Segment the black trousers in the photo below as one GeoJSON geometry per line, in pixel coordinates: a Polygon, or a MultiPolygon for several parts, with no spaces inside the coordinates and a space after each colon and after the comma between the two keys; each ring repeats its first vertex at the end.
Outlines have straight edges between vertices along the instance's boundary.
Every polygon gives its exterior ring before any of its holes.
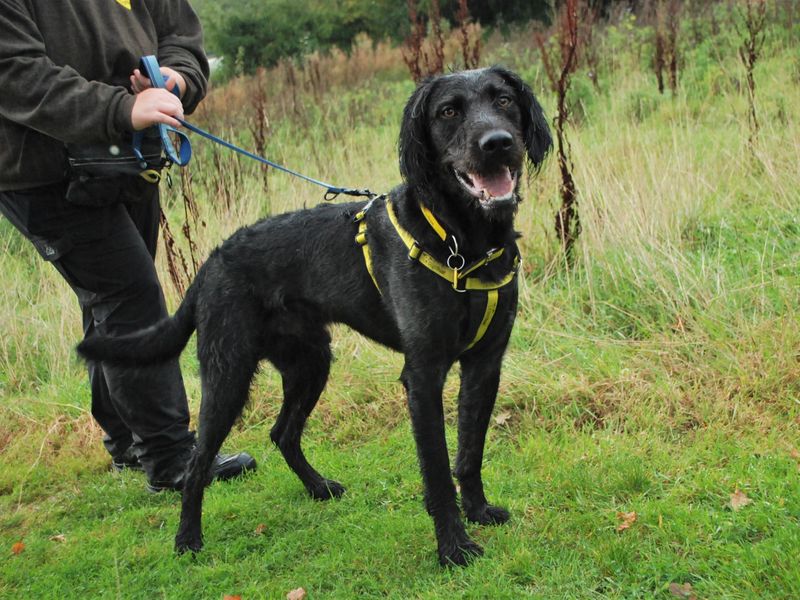
{"type": "MultiPolygon", "coordinates": [[[[119,202],[103,207],[75,206],[64,199],[65,186],[61,184],[20,191],[0,192],[0,212],[35,246],[42,258],[54,266],[76,294],[82,311],[84,336],[90,336],[96,331],[105,335],[121,335],[149,326],[167,315],[163,294],[154,265],[158,237],[160,210],[157,186],[149,186],[143,195],[139,185],[135,191],[124,190],[119,202]]],[[[189,412],[178,361],[174,360],[167,365],[134,369],[94,363],[88,365],[93,415],[105,432],[104,443],[111,455],[118,458],[130,447],[139,458],[151,480],[160,474],[174,469],[176,461],[185,459],[187,450],[194,444],[194,434],[189,431],[189,412]]]]}

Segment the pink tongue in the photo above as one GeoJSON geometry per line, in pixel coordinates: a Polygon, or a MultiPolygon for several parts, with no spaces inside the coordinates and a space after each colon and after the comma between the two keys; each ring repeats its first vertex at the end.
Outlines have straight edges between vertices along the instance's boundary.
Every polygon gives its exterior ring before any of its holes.
{"type": "Polygon", "coordinates": [[[514,182],[509,169],[505,168],[500,173],[484,176],[470,173],[469,175],[478,190],[482,190],[490,197],[505,197],[513,192],[514,182]]]}

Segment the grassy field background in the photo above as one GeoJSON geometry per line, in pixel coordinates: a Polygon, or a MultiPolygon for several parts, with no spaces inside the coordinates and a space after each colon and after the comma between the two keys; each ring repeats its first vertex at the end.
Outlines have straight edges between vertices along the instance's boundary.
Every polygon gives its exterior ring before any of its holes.
{"type": "MultiPolygon", "coordinates": [[[[0,597],[17,598],[280,598],[302,586],[311,598],[800,598],[800,301],[800,28],[771,17],[764,52],[755,72],[761,132],[754,153],[750,152],[738,34],[723,7],[717,34],[706,21],[684,21],[680,89],[660,96],[650,69],[651,31],[628,18],[606,27],[596,41],[602,61],[597,90],[582,69],[576,76],[571,95],[575,116],[570,132],[583,227],[574,268],[564,267],[553,232],[559,182],[555,159],[527,183],[518,221],[525,260],[519,316],[508,352],[484,464],[489,499],[513,511],[507,527],[468,527],[487,553],[466,569],[439,569],[432,526],[422,506],[421,485],[399,377],[402,358],[343,328],[335,327],[333,375],[303,439],[312,463],[349,488],[340,502],[310,501],[267,438],[280,403],[280,380],[268,365],[256,379],[250,405],[224,447],[249,450],[260,461],[259,471],[245,481],[212,485],[205,504],[206,550],[195,559],[172,555],[179,496],[147,494],[141,474],[111,474],[98,427],[92,422],[85,374],[72,349],[80,336],[78,304],[56,274],[5,221],[0,221],[0,467],[0,597]]],[[[193,121],[253,148],[257,89],[264,95],[269,127],[264,151],[273,159],[334,183],[385,190],[399,182],[395,144],[402,107],[412,89],[397,49],[363,40],[349,54],[313,55],[301,66],[282,65],[262,75],[217,86],[193,121]]],[[[193,237],[198,260],[237,228],[261,217],[320,202],[319,190],[278,173],[264,173],[196,139],[194,164],[163,193],[173,232],[187,257],[182,196],[196,200],[193,237]]],[[[556,100],[548,90],[530,30],[489,40],[483,62],[505,64],[524,74],[552,116],[556,100]]],[[[191,348],[181,358],[193,414],[200,400],[196,361],[191,348]]],[[[452,448],[458,372],[451,373],[445,399],[452,448]]],[[[172,308],[179,302],[161,252],[159,266],[172,308]]]]}

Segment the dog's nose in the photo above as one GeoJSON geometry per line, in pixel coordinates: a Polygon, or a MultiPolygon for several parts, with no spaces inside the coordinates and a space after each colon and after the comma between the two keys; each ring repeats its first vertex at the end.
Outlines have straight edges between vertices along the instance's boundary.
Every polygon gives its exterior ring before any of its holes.
{"type": "Polygon", "coordinates": [[[513,143],[513,137],[509,132],[501,129],[496,129],[487,132],[480,138],[478,144],[481,151],[491,154],[503,150],[509,150],[513,143]]]}

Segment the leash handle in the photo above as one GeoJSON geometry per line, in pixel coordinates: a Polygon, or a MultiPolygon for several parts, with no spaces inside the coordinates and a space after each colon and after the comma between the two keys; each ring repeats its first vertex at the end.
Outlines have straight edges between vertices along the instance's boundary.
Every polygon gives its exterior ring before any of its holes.
{"type": "MultiPolygon", "coordinates": [[[[191,144],[187,135],[172,127],[162,123],[153,126],[158,132],[163,149],[170,161],[182,167],[188,164],[192,155],[191,144]],[[170,137],[170,133],[177,135],[180,139],[179,151],[176,150],[170,137]]],[[[165,89],[166,84],[155,56],[149,55],[141,58],[140,63],[141,70],[150,80],[153,87],[165,89]]],[[[135,132],[133,139],[133,150],[140,163],[146,164],[140,148],[145,135],[145,131],[135,132]]],[[[171,91],[176,95],[180,95],[177,85],[171,91]]]]}

